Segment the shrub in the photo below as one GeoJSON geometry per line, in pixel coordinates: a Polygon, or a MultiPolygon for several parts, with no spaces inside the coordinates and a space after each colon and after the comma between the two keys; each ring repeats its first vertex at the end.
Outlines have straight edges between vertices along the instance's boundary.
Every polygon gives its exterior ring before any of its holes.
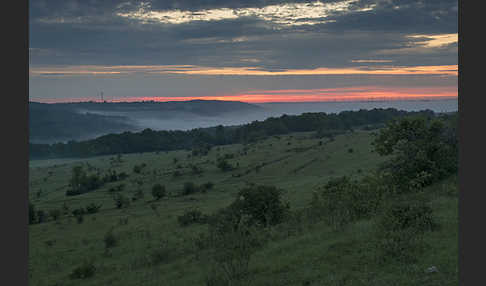
{"type": "Polygon", "coordinates": [[[322,189],[320,196],[316,196],[312,203],[312,208],[320,208],[320,211],[313,210],[321,215],[320,216],[325,218],[328,224],[339,228],[356,219],[367,217],[377,211],[383,196],[385,192],[385,188],[380,180],[379,176],[367,176],[359,182],[344,176],[337,178],[331,178],[322,189]]]}
{"type": "Polygon", "coordinates": [[[256,224],[263,226],[275,225],[283,221],[289,210],[289,204],[284,204],[281,200],[282,190],[275,187],[275,186],[253,185],[243,189],[238,192],[236,200],[232,204],[232,208],[241,214],[249,217],[249,222],[251,225],[256,224]]]}
{"type": "Polygon", "coordinates": [[[97,175],[93,174],[88,176],[86,172],[83,170],[82,166],[75,166],[72,171],[72,176],[69,182],[70,188],[66,191],[66,195],[69,196],[79,195],[88,192],[92,191],[102,186],[105,182],[97,175]]]}
{"type": "Polygon", "coordinates": [[[116,208],[120,209],[123,208],[128,207],[130,203],[130,200],[126,197],[123,195],[118,193],[114,197],[113,195],[113,200],[114,198],[116,208]]]}
{"type": "Polygon", "coordinates": [[[155,184],[152,188],[152,195],[156,201],[157,200],[158,200],[165,196],[166,192],[165,186],[164,186],[160,184],[155,184]]]}
{"type": "Polygon", "coordinates": [[[84,215],[86,212],[84,208],[80,207],[81,208],[74,209],[72,212],[73,216],[84,215]]]}
{"type": "Polygon", "coordinates": [[[65,215],[69,214],[69,207],[66,202],[64,202],[62,208],[62,213],[65,215]]]}
{"type": "Polygon", "coordinates": [[[201,185],[201,191],[204,192],[205,192],[213,188],[214,187],[214,183],[212,182],[207,182],[201,185]]]}
{"type": "Polygon", "coordinates": [[[414,251],[418,250],[422,245],[422,240],[424,232],[435,230],[438,226],[434,220],[432,214],[432,209],[423,202],[415,202],[397,201],[391,203],[385,207],[375,226],[376,244],[381,261],[387,261],[388,259],[409,260],[413,259],[414,251]]]}
{"type": "Polygon", "coordinates": [[[92,262],[88,262],[86,261],[81,265],[75,268],[69,276],[72,279],[85,279],[91,277],[95,274],[96,268],[92,262]]]}
{"type": "Polygon", "coordinates": [[[402,192],[415,191],[444,178],[451,174],[457,172],[458,146],[458,142],[455,127],[447,125],[440,119],[433,119],[419,118],[404,118],[389,122],[386,127],[380,130],[373,143],[376,152],[380,155],[393,155],[381,168],[389,172],[394,185],[398,186],[398,190],[402,192]]]}
{"type": "Polygon", "coordinates": [[[60,217],[61,213],[62,212],[58,209],[54,209],[49,211],[49,216],[53,218],[54,221],[55,219],[55,221],[60,217]]]}
{"type": "Polygon", "coordinates": [[[192,174],[196,175],[201,174],[203,173],[203,169],[200,167],[196,165],[191,165],[191,168],[192,174]]]}
{"type": "Polygon", "coordinates": [[[115,247],[117,245],[118,241],[113,232],[113,229],[110,229],[105,235],[103,240],[105,245],[105,249],[107,250],[107,249],[115,247]]]}
{"type": "Polygon", "coordinates": [[[82,214],[77,215],[75,216],[78,224],[79,224],[83,223],[84,219],[84,215],[82,214]]]}
{"type": "Polygon", "coordinates": [[[181,193],[183,195],[187,195],[195,193],[199,191],[198,187],[192,182],[185,182],[181,193]]]}
{"type": "Polygon", "coordinates": [[[90,214],[97,213],[101,207],[103,205],[96,205],[95,203],[91,203],[85,207],[86,211],[86,213],[90,214]]]}
{"type": "Polygon", "coordinates": [[[38,223],[42,223],[46,221],[47,217],[46,212],[42,210],[38,210],[36,213],[38,223]]]}
{"type": "Polygon", "coordinates": [[[200,210],[195,209],[191,209],[184,212],[184,214],[180,216],[178,216],[178,221],[181,226],[187,226],[194,223],[205,223],[207,220],[207,216],[203,214],[200,210]]]}
{"type": "Polygon", "coordinates": [[[217,165],[217,167],[223,171],[224,172],[230,171],[234,169],[235,168],[224,159],[221,160],[220,159],[217,165]]]}
{"type": "Polygon", "coordinates": [[[140,171],[144,170],[142,169],[146,167],[146,163],[143,163],[139,165],[135,165],[133,168],[133,172],[138,174],[142,172],[140,171]]]}
{"type": "Polygon", "coordinates": [[[117,192],[120,192],[124,190],[125,186],[125,184],[120,184],[114,187],[112,187],[107,191],[111,193],[117,192]]]}
{"type": "Polygon", "coordinates": [[[209,262],[213,275],[207,280],[213,282],[224,283],[220,285],[248,285],[246,280],[249,273],[249,264],[253,253],[265,243],[264,237],[259,234],[258,230],[253,227],[248,226],[248,222],[242,220],[233,228],[231,228],[224,232],[211,232],[208,238],[210,250],[210,258],[209,262]],[[215,274],[213,270],[217,270],[215,274]]]}
{"type": "Polygon", "coordinates": [[[119,180],[123,180],[129,176],[127,173],[123,172],[121,172],[120,174],[119,172],[118,178],[119,180]]]}

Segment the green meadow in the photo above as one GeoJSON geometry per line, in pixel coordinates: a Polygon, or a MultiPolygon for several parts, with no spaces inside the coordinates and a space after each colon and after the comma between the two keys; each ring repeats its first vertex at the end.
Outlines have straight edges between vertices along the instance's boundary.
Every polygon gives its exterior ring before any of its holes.
{"type": "Polygon", "coordinates": [[[47,215],[44,222],[29,225],[29,285],[376,285],[458,285],[458,200],[457,179],[455,175],[426,187],[418,193],[400,195],[399,200],[420,200],[433,210],[432,216],[438,227],[424,233],[419,249],[409,250],[413,258],[405,260],[391,258],[384,262],[379,260],[375,233],[379,214],[364,217],[337,228],[327,223],[325,219],[305,213],[315,196],[330,179],[345,176],[358,180],[376,171],[389,157],[377,155],[372,144],[376,132],[357,129],[331,138],[315,138],[315,132],[303,132],[269,137],[254,143],[217,146],[211,148],[207,155],[195,155],[189,150],[151,152],[72,159],[31,160],[29,164],[29,198],[37,210],[43,210],[45,214],[61,209],[58,219],[47,215]],[[290,212],[306,214],[256,231],[265,242],[250,253],[245,277],[222,284],[212,277],[225,270],[212,261],[210,247],[204,246],[204,238],[208,236],[208,223],[199,222],[182,225],[178,218],[190,210],[196,210],[205,215],[211,215],[231,204],[240,190],[252,184],[275,186],[283,191],[281,200],[289,205],[290,212]],[[80,166],[89,174],[126,173],[126,178],[107,183],[92,191],[73,196],[66,195],[75,166],[80,166]],[[199,186],[211,182],[213,186],[206,191],[180,195],[187,181],[199,186]],[[73,215],[71,211],[91,204],[100,206],[96,212],[79,216],[73,215]],[[163,185],[167,193],[158,201],[151,195],[154,184],[163,185]],[[89,277],[71,275],[84,265],[90,265],[89,277]],[[218,158],[224,158],[234,169],[224,171],[218,167],[218,158]],[[126,205],[117,208],[114,197],[119,196],[126,198],[126,205]],[[114,243],[107,248],[107,235],[112,234],[114,243]]]}

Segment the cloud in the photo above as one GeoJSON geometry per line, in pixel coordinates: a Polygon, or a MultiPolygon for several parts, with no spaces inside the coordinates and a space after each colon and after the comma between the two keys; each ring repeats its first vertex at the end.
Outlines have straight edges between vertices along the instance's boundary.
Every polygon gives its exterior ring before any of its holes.
{"type": "Polygon", "coordinates": [[[217,76],[221,75],[236,76],[304,76],[311,75],[315,76],[336,75],[447,75],[445,76],[458,75],[458,65],[424,66],[365,66],[342,68],[333,68],[321,67],[314,69],[286,69],[274,71],[266,70],[256,67],[208,67],[189,65],[164,65],[162,66],[79,66],[34,68],[30,68],[30,75],[92,75],[127,74],[139,73],[156,74],[172,74],[217,76]]]}
{"type": "Polygon", "coordinates": [[[187,23],[195,21],[216,21],[246,17],[256,18],[276,24],[287,26],[316,25],[315,24],[330,22],[326,18],[337,13],[346,13],[368,11],[373,10],[374,3],[358,9],[351,9],[351,4],[358,2],[358,0],[345,0],[334,2],[326,2],[316,1],[305,3],[282,3],[260,7],[230,8],[219,8],[196,10],[197,11],[175,9],[167,10],[153,10],[151,4],[143,1],[136,10],[116,13],[117,16],[138,20],[144,24],[178,24],[187,23]]]}
{"type": "MultiPolygon", "coordinates": [[[[157,95],[157,80],[164,77],[164,87],[171,86],[170,95],[191,96],[213,94],[219,91],[232,91],[232,85],[244,86],[269,85],[304,85],[313,79],[312,85],[332,87],[344,83],[354,85],[365,77],[368,85],[371,78],[384,84],[388,81],[406,77],[410,86],[420,82],[425,85],[422,79],[444,77],[451,81],[457,79],[457,0],[340,0],[326,1],[304,0],[167,0],[128,1],[35,0],[29,4],[29,45],[30,75],[36,83],[43,80],[52,84],[51,79],[58,79],[55,86],[42,85],[42,91],[46,97],[58,86],[63,86],[65,93],[73,92],[67,83],[106,79],[138,79],[125,86],[121,80],[115,84],[125,87],[116,90],[119,94],[139,93],[131,87],[138,87],[141,93],[148,88],[143,78],[150,78],[155,86],[145,94],[157,95]],[[200,89],[201,85],[210,87],[206,90],[200,89]],[[173,78],[185,78],[179,82],[173,78]]],[[[79,83],[80,89],[89,85],[79,83]]]]}
{"type": "Polygon", "coordinates": [[[456,43],[458,42],[458,35],[459,34],[455,33],[454,34],[450,34],[428,35],[412,35],[408,36],[409,38],[416,39],[425,39],[422,41],[414,43],[417,45],[420,45],[427,48],[432,48],[441,47],[456,43]]]}

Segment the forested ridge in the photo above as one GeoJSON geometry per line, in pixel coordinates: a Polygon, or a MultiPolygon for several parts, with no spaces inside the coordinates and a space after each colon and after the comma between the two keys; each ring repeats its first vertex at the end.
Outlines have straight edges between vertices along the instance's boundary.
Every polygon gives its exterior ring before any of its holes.
{"type": "Polygon", "coordinates": [[[387,109],[379,109],[352,111],[344,111],[337,114],[327,114],[323,112],[315,113],[304,113],[300,115],[283,115],[279,117],[271,117],[261,121],[255,121],[247,124],[236,126],[219,126],[207,128],[199,128],[186,131],[171,130],[167,131],[155,131],[151,129],[146,129],[140,132],[126,132],[101,136],[95,139],[80,141],[70,141],[66,143],[44,144],[29,144],[29,153],[30,159],[37,159],[71,157],[86,157],[102,155],[143,152],[166,151],[185,149],[202,149],[217,145],[252,142],[273,135],[282,135],[294,132],[303,132],[316,131],[317,136],[324,137],[342,133],[357,127],[364,127],[375,128],[394,118],[409,116],[419,116],[432,117],[436,115],[430,110],[410,112],[389,108],[387,109]]]}

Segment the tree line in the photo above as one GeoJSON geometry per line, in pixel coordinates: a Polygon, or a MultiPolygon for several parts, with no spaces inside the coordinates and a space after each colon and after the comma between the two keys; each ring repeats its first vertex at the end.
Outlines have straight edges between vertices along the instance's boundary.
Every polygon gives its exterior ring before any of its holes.
{"type": "Polygon", "coordinates": [[[185,149],[190,150],[199,149],[203,146],[211,146],[228,144],[253,142],[268,136],[287,134],[293,132],[301,132],[316,131],[320,134],[344,132],[360,126],[372,126],[381,125],[392,119],[412,115],[421,115],[429,118],[434,116],[434,112],[430,110],[411,112],[390,108],[386,109],[376,108],[371,110],[345,111],[335,114],[327,114],[323,112],[313,113],[304,113],[300,115],[283,115],[279,117],[271,117],[261,121],[254,121],[247,124],[236,126],[219,126],[207,128],[198,128],[186,131],[174,130],[155,131],[148,128],[140,132],[132,132],[128,131],[117,134],[109,134],[93,139],[82,141],[71,140],[66,143],[42,144],[29,143],[29,155],[31,159],[59,158],[64,157],[88,157],[102,155],[129,153],[178,150],[185,149]]]}

